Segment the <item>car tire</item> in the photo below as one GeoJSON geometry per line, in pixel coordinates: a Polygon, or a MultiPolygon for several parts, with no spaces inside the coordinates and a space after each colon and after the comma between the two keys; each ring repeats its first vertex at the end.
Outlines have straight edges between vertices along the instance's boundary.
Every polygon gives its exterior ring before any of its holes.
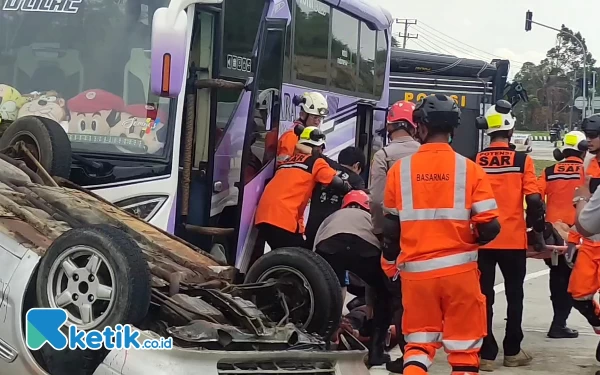
{"type": "MultiPolygon", "coordinates": [[[[56,176],[68,179],[70,175],[72,156],[71,144],[67,134],[59,124],[49,119],[32,116],[25,116],[16,120],[5,130],[0,139],[0,149],[5,149],[19,141],[24,141],[30,148],[35,157],[51,176],[56,176]]],[[[37,171],[36,167],[32,165],[25,159],[26,163],[32,170],[37,171]]]]}
{"type": "MultiPolygon", "coordinates": [[[[130,236],[118,229],[107,225],[97,225],[73,229],[59,236],[46,251],[40,263],[36,283],[37,302],[39,307],[57,307],[57,301],[50,301],[50,283],[55,284],[55,276],[58,261],[61,265],[68,260],[79,266],[84,266],[83,262],[76,262],[76,254],[86,257],[86,250],[90,255],[87,265],[94,254],[105,263],[106,269],[99,265],[95,281],[104,282],[109,268],[113,272],[108,271],[109,277],[114,276],[115,295],[110,294],[108,307],[100,324],[89,329],[102,331],[105,327],[120,324],[136,324],[141,322],[149,309],[151,292],[149,268],[140,248],[130,236]],[[68,254],[74,254],[71,259],[68,254]]],[[[46,370],[53,375],[70,375],[74,373],[85,375],[92,375],[97,367],[107,355],[108,351],[104,349],[96,350],[66,350],[58,351],[45,344],[41,351],[46,370]]],[[[88,286],[88,296],[92,294],[94,289],[91,281],[88,286]]],[[[81,274],[84,268],[77,268],[74,274],[81,274]]],[[[63,277],[71,280],[63,267],[63,277]]],[[[79,324],[71,320],[66,324],[79,324]]],[[[82,273],[80,284],[85,282],[82,273]]],[[[82,294],[81,301],[85,298],[82,294]]]]}
{"type": "Polygon", "coordinates": [[[98,225],[73,229],[59,236],[46,251],[40,263],[36,283],[37,300],[39,307],[73,307],[89,305],[94,306],[100,301],[107,305],[106,309],[94,323],[88,324],[83,320],[83,310],[79,307],[80,318],[77,318],[77,311],[69,316],[69,322],[84,330],[93,329],[101,331],[104,327],[119,324],[136,324],[141,322],[146,315],[150,304],[151,289],[150,284],[151,277],[148,265],[139,246],[129,235],[118,229],[107,225],[98,225]],[[71,301],[64,305],[64,301],[50,300],[50,295],[55,293],[56,281],[60,276],[68,281],[64,291],[71,293],[71,301]],[[106,292],[107,281],[112,283],[110,292],[106,292]],[[66,266],[67,260],[79,268],[66,266]],[[89,268],[98,268],[90,273],[89,268]],[[96,258],[92,265],[92,257],[96,258]]]}
{"type": "MultiPolygon", "coordinates": [[[[270,251],[258,259],[247,272],[244,283],[255,283],[274,278],[278,279],[277,272],[281,272],[282,277],[287,277],[285,271],[299,278],[301,274],[311,290],[308,294],[313,296],[312,305],[312,313],[306,321],[294,321],[309,333],[315,333],[327,340],[336,332],[341,321],[343,302],[340,283],[334,271],[327,261],[314,252],[301,248],[281,248],[270,251]]],[[[261,307],[260,301],[256,301],[259,308],[261,307]]]]}

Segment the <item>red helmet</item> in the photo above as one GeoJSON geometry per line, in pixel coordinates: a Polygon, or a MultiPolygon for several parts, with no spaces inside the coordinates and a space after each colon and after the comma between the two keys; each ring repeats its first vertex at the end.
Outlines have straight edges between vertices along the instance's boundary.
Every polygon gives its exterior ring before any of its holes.
{"type": "Polygon", "coordinates": [[[364,209],[368,210],[370,209],[369,202],[369,196],[364,191],[360,190],[352,190],[344,196],[342,204],[342,208],[346,208],[348,206],[352,204],[357,204],[364,208],[364,209]]]}
{"type": "Polygon", "coordinates": [[[409,101],[403,100],[395,103],[391,106],[388,112],[387,121],[388,124],[393,124],[402,122],[408,124],[413,128],[416,129],[416,126],[413,120],[413,113],[415,108],[415,104],[409,101]]]}

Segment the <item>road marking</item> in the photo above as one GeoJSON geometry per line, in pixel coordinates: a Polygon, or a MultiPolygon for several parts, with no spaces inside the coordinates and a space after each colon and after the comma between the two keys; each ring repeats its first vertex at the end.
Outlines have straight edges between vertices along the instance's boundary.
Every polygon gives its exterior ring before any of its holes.
{"type": "MultiPolygon", "coordinates": [[[[549,269],[539,271],[535,272],[525,275],[524,281],[526,281],[538,278],[546,275],[549,274],[549,269]]],[[[500,293],[505,290],[505,286],[504,282],[503,282],[494,286],[495,295],[496,294],[500,293]]]]}

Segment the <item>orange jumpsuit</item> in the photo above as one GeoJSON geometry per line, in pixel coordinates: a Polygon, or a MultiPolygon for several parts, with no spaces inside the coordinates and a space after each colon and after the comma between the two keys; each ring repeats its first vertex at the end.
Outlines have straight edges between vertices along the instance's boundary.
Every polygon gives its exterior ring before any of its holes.
{"type": "Polygon", "coordinates": [[[312,194],[314,188],[317,183],[330,184],[336,175],[336,171],[321,157],[298,153],[289,158],[279,166],[272,180],[268,183],[258,204],[255,216],[255,224],[268,224],[290,233],[304,233],[304,227],[299,225],[300,220],[312,194]]]}
{"type": "MultiPolygon", "coordinates": [[[[295,154],[296,145],[298,141],[298,137],[294,131],[295,127],[303,124],[300,120],[296,120],[293,124],[292,128],[283,133],[280,138],[277,144],[276,165],[278,166],[287,161],[291,157],[295,154]]],[[[304,212],[302,212],[298,219],[298,224],[302,234],[304,233],[305,227],[304,212]]]]}
{"type": "Polygon", "coordinates": [[[390,265],[382,257],[382,266],[387,275],[391,277],[398,271],[402,280],[402,289],[404,312],[402,327],[407,343],[404,356],[404,375],[424,375],[432,363],[437,349],[444,346],[455,375],[479,374],[479,352],[486,329],[485,299],[480,290],[477,263],[477,241],[471,225],[490,222],[498,217],[498,210],[491,187],[482,168],[464,157],[454,152],[448,144],[423,144],[415,154],[401,159],[389,170],[384,197],[384,213],[399,215],[401,252],[394,265],[390,265]]]}
{"type": "MultiPolygon", "coordinates": [[[[574,306],[587,320],[597,334],[600,334],[600,307],[594,299],[594,295],[600,288],[600,235],[595,235],[590,237],[582,237],[582,241],[571,276],[568,290],[575,301],[574,306]]],[[[594,178],[600,178],[600,166],[597,158],[593,158],[585,171],[585,175],[594,178]]],[[[569,238],[569,242],[575,242],[576,237],[570,234],[569,238]]]]}
{"type": "Polygon", "coordinates": [[[561,221],[572,227],[575,223],[576,210],[573,206],[573,201],[575,189],[584,183],[583,162],[580,158],[574,157],[569,157],[564,160],[552,166],[545,168],[538,180],[539,189],[543,198],[546,198],[546,221],[553,223],[561,221]]]}
{"type": "Polygon", "coordinates": [[[292,128],[283,133],[280,138],[278,143],[277,150],[277,158],[276,160],[278,165],[284,162],[293,155],[294,155],[297,142],[298,142],[298,137],[294,131],[295,127],[299,125],[303,125],[301,121],[297,120],[293,124],[292,128]]]}
{"type": "Polygon", "coordinates": [[[476,161],[486,172],[496,198],[500,214],[499,219],[501,230],[497,237],[486,245],[480,247],[478,263],[481,274],[480,280],[481,290],[486,297],[488,333],[484,340],[480,354],[483,360],[495,360],[499,351],[498,345],[492,330],[493,316],[493,305],[495,301],[495,293],[494,289],[496,269],[500,268],[504,278],[506,289],[506,299],[508,305],[505,336],[502,344],[505,357],[517,355],[521,350],[521,344],[524,337],[521,324],[522,320],[524,295],[523,284],[526,273],[527,228],[523,204],[524,196],[539,193],[533,160],[526,154],[516,152],[510,148],[507,142],[491,142],[490,146],[477,154],[476,161]]]}

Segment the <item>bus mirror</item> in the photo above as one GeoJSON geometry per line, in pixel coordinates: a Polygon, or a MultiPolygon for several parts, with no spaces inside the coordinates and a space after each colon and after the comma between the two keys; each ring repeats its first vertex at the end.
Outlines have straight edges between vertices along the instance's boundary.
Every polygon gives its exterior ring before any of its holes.
{"type": "Polygon", "coordinates": [[[187,48],[188,48],[186,35],[187,29],[187,16],[184,10],[179,11],[175,17],[171,10],[167,8],[158,8],[154,15],[152,25],[151,52],[151,90],[153,94],[165,97],[177,97],[181,91],[184,80],[187,72],[185,63],[187,48]]]}

